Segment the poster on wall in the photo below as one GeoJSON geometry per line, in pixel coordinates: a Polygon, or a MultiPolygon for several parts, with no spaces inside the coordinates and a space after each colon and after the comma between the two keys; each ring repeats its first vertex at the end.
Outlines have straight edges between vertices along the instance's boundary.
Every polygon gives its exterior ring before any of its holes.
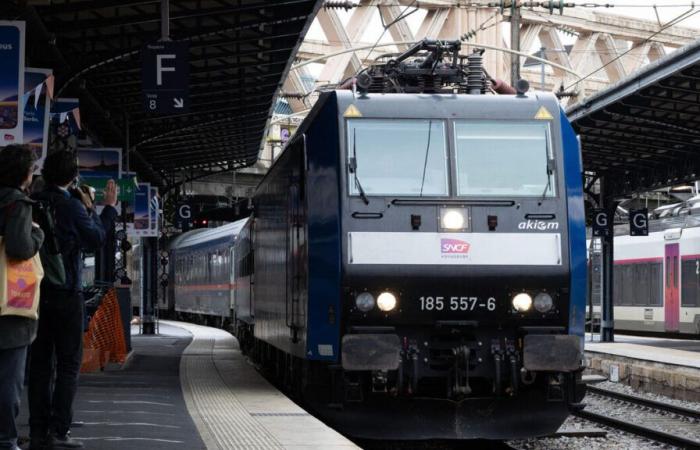
{"type": "Polygon", "coordinates": [[[150,232],[150,183],[139,183],[135,193],[133,217],[133,221],[131,224],[127,224],[127,233],[132,236],[147,236],[150,232]]]}
{"type": "Polygon", "coordinates": [[[119,220],[120,223],[126,222],[126,228],[129,233],[133,233],[134,211],[135,196],[138,186],[138,182],[135,172],[122,172],[122,180],[130,180],[131,183],[129,196],[128,200],[124,200],[124,203],[121,204],[125,217],[120,217],[119,220]]]}
{"type": "Polygon", "coordinates": [[[122,148],[79,148],[78,153],[79,173],[82,180],[96,179],[111,179],[116,181],[120,179],[121,173],[122,160],[121,156],[122,148]]]}
{"type": "Polygon", "coordinates": [[[34,173],[40,173],[45,158],[47,153],[48,141],[49,112],[50,106],[49,100],[50,94],[45,84],[53,72],[49,69],[26,68],[24,76],[24,88],[25,92],[24,99],[23,130],[23,142],[28,145],[34,150],[37,160],[37,169],[34,173]]]}
{"type": "Polygon", "coordinates": [[[158,195],[158,188],[152,186],[150,189],[149,201],[150,221],[150,230],[149,237],[159,237],[159,219],[160,201],[158,195]]]}
{"type": "Polygon", "coordinates": [[[24,93],[25,28],[25,23],[20,21],[0,21],[0,146],[23,142],[23,128],[24,106],[21,100],[24,93]]]}

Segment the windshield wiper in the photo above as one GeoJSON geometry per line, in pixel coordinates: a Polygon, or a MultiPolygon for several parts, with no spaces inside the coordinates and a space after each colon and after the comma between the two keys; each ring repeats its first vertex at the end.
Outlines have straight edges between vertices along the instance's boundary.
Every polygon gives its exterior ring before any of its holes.
{"type": "Polygon", "coordinates": [[[546,168],[547,183],[543,192],[541,198],[539,202],[540,204],[546,198],[546,194],[550,191],[551,187],[551,175],[553,174],[553,170],[551,166],[552,161],[548,159],[547,161],[546,168]]]}
{"type": "Polygon", "coordinates": [[[353,155],[350,159],[349,171],[353,174],[354,178],[354,183],[357,190],[359,194],[365,205],[369,205],[369,201],[361,184],[357,175],[357,165],[356,142],[356,130],[357,129],[353,128],[353,155]]]}
{"type": "Polygon", "coordinates": [[[428,141],[425,153],[424,166],[423,168],[422,179],[419,196],[422,197],[425,180],[426,173],[429,153],[431,137],[432,124],[432,120],[430,120],[428,130],[428,137],[427,141],[428,141]]]}

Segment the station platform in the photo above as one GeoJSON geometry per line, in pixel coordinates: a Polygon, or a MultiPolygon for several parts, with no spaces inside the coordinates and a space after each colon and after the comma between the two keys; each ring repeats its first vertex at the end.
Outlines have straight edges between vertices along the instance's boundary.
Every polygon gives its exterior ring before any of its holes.
{"type": "Polygon", "coordinates": [[[587,364],[590,372],[608,377],[613,381],[630,385],[634,388],[689,401],[700,401],[700,340],[688,340],[633,336],[616,334],[614,343],[598,342],[598,336],[587,334],[585,345],[587,364]]]}
{"type": "MultiPolygon", "coordinates": [[[[105,450],[162,449],[212,450],[247,449],[356,449],[354,444],[309,414],[268,383],[243,356],[234,337],[222,330],[179,322],[160,321],[159,335],[147,336],[132,333],[132,353],[123,367],[92,374],[81,374],[80,385],[74,407],[74,421],[78,423],[72,430],[72,436],[84,443],[86,449],[105,450]]],[[[25,397],[19,421],[21,435],[28,435],[27,402],[25,397]]]]}

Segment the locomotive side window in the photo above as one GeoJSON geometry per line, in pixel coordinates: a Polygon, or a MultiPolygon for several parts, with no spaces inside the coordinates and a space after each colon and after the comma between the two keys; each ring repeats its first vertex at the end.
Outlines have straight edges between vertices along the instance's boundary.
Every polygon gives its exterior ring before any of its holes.
{"type": "Polygon", "coordinates": [[[358,119],[347,121],[347,146],[349,182],[350,195],[362,195],[429,196],[447,196],[449,192],[448,185],[447,152],[445,122],[440,120],[411,120],[358,119]]]}
{"type": "Polygon", "coordinates": [[[520,123],[489,121],[470,122],[466,121],[455,121],[455,135],[458,196],[528,196],[555,197],[554,165],[547,124],[539,122],[524,122],[520,123]]]}

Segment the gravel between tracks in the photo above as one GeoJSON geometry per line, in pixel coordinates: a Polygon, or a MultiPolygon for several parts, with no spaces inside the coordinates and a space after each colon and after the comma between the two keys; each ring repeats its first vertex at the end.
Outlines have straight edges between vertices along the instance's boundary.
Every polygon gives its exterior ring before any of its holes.
{"type": "Polygon", "coordinates": [[[594,385],[601,388],[632,395],[635,395],[649,399],[695,410],[700,411],[700,403],[680,400],[657,394],[636,390],[627,385],[607,381],[605,382],[598,383],[594,385]]]}
{"type": "MultiPolygon", "coordinates": [[[[626,449],[636,450],[673,448],[635,435],[607,428],[581,418],[570,416],[561,428],[569,430],[594,429],[605,429],[608,433],[606,438],[588,437],[567,437],[549,438],[509,441],[508,444],[515,448],[525,450],[591,450],[626,449]]],[[[673,433],[682,433],[687,437],[700,439],[700,423],[692,423],[671,414],[664,414],[629,406],[625,403],[616,404],[596,396],[590,395],[584,399],[588,410],[608,414],[621,419],[638,423],[651,419],[657,429],[673,433]]],[[[662,395],[637,391],[628,386],[610,382],[596,383],[599,388],[625,393],[700,411],[700,403],[672,399],[662,395]]]]}
{"type": "Polygon", "coordinates": [[[570,430],[606,429],[607,437],[557,437],[508,441],[509,445],[515,449],[524,450],[603,450],[620,449],[629,450],[672,449],[673,447],[661,444],[630,434],[616,430],[608,429],[590,421],[571,416],[564,422],[563,428],[570,430]]]}

